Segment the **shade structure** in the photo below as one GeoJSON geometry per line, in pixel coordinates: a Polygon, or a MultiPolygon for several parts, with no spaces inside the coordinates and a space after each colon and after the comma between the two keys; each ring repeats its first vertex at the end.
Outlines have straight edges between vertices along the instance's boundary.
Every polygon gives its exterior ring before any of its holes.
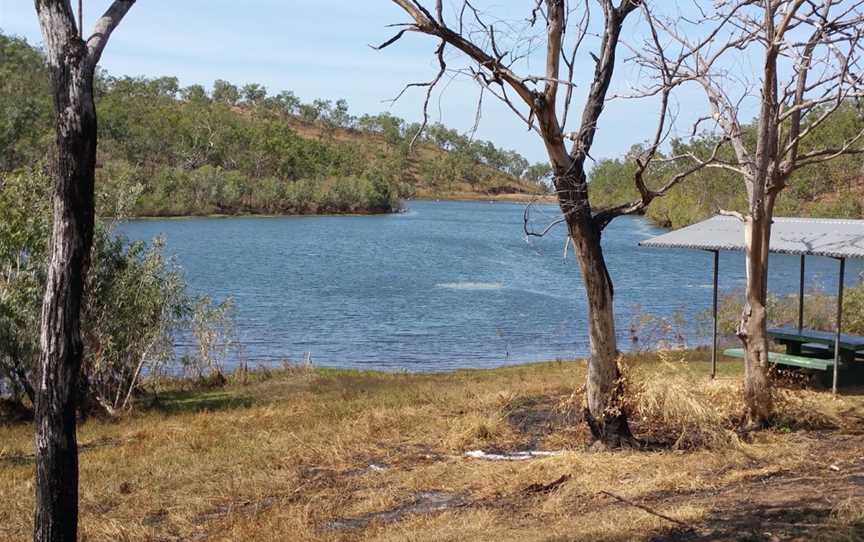
{"type": "MultiPolygon", "coordinates": [[[[804,269],[806,256],[822,256],[839,259],[839,272],[837,314],[835,333],[832,390],[836,395],[840,360],[843,290],[846,258],[864,258],[864,220],[797,218],[785,218],[773,218],[769,252],[801,256],[798,331],[802,332],[804,305],[804,269]]],[[[639,246],[663,248],[681,248],[707,250],[714,253],[713,309],[712,378],[716,373],[717,351],[717,291],[718,255],[720,250],[745,251],[744,223],[736,217],[718,215],[704,221],[640,242],[639,246]]]]}
{"type": "MultiPolygon", "coordinates": [[[[809,255],[839,258],[864,258],[864,220],[793,218],[774,218],[769,248],[770,252],[798,255],[809,255]]],[[[744,224],[735,217],[717,215],[704,221],[640,242],[640,246],[651,247],[700,249],[713,251],[718,250],[744,251],[744,224]]]]}

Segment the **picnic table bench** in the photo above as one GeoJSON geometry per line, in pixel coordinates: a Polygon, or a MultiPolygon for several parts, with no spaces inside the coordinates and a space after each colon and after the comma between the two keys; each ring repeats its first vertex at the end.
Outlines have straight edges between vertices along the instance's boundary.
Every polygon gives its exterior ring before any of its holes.
{"type": "MultiPolygon", "coordinates": [[[[833,358],[823,358],[804,356],[778,352],[769,351],[768,358],[771,363],[786,365],[809,369],[824,371],[832,368],[834,362],[833,358]]],[[[730,348],[724,350],[723,354],[730,357],[745,358],[745,352],[743,348],[730,348]]]]}

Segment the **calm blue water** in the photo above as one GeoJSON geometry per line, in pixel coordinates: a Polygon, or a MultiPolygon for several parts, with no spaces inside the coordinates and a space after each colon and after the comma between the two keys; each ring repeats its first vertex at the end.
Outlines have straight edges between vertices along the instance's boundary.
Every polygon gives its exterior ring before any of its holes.
{"type": "MultiPolygon", "coordinates": [[[[237,329],[243,344],[242,355],[250,364],[299,360],[307,350],[316,364],[339,366],[420,371],[489,366],[526,361],[583,356],[587,350],[583,289],[573,251],[563,260],[564,230],[560,227],[544,239],[523,239],[522,227],[523,205],[513,203],[412,201],[406,214],[350,217],[277,217],[207,218],[131,221],[120,228],[125,235],[141,241],[164,235],[168,252],[176,255],[193,290],[221,299],[232,295],[238,307],[237,329]]],[[[615,285],[616,314],[622,350],[629,346],[631,320],[646,312],[667,317],[679,311],[687,318],[686,333],[690,345],[706,342],[695,317],[711,306],[711,255],[705,252],[638,248],[638,241],[663,232],[640,217],[623,217],[613,222],[604,233],[604,249],[615,285]]],[[[798,292],[798,257],[774,256],[770,267],[772,292],[798,292]]],[[[808,258],[808,282],[835,291],[837,261],[820,258],[808,258]]],[[[743,286],[743,263],[741,254],[721,254],[721,289],[743,286]]],[[[555,217],[556,206],[538,206],[534,214],[538,225],[555,217]]],[[[850,284],[862,270],[858,261],[847,264],[850,284]]]]}

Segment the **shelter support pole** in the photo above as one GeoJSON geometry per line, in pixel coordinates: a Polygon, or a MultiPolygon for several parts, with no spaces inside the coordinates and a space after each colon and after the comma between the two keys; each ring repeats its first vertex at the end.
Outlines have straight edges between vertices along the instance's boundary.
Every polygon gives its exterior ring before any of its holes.
{"type": "Polygon", "coordinates": [[[717,360],[718,326],[718,278],[719,256],[719,250],[713,250],[713,301],[712,308],[713,324],[712,341],[711,364],[711,379],[716,378],[717,360]]]}
{"type": "Polygon", "coordinates": [[[839,276],[837,302],[837,309],[836,330],[834,350],[834,363],[833,370],[832,393],[836,396],[838,383],[838,375],[840,359],[840,350],[843,300],[845,265],[845,258],[839,258],[839,276]]]}
{"type": "Polygon", "coordinates": [[[805,269],[805,260],[806,256],[802,254],[800,257],[800,279],[799,286],[798,309],[798,333],[801,334],[803,329],[804,307],[804,291],[805,269]]]}

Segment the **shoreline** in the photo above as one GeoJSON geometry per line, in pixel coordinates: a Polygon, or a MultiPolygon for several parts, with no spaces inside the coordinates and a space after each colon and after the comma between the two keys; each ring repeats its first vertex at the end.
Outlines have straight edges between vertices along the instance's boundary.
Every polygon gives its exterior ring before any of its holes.
{"type": "MultiPolygon", "coordinates": [[[[589,356],[586,354],[568,357],[541,357],[534,359],[524,359],[504,360],[484,365],[476,365],[434,366],[428,369],[402,366],[384,366],[380,364],[371,364],[367,367],[350,364],[340,365],[330,361],[316,362],[313,356],[308,366],[299,358],[296,362],[289,357],[280,360],[251,360],[241,363],[226,363],[223,370],[226,375],[245,370],[251,374],[258,371],[267,371],[276,372],[286,370],[308,369],[365,374],[431,376],[446,376],[466,372],[479,372],[526,368],[554,364],[581,364],[587,362],[589,356]]],[[[629,350],[619,352],[622,359],[657,357],[660,353],[682,355],[710,355],[710,344],[706,343],[677,348],[663,348],[633,351],[629,350]]],[[[720,336],[718,345],[733,344],[729,336],[720,336]]],[[[182,376],[177,375],[170,377],[185,380],[182,376]]],[[[730,361],[723,360],[721,355],[717,361],[730,361]]]]}
{"type": "Polygon", "coordinates": [[[557,197],[553,194],[531,194],[525,193],[487,194],[451,192],[438,196],[431,194],[424,194],[412,199],[414,200],[431,201],[439,200],[444,201],[479,201],[502,202],[521,202],[528,203],[532,202],[551,203],[557,203],[557,197]]]}
{"type": "MultiPolygon", "coordinates": [[[[123,220],[175,220],[197,218],[228,218],[245,217],[266,218],[299,217],[348,217],[379,216],[404,213],[404,207],[388,212],[318,213],[266,213],[248,212],[226,213],[157,214],[139,215],[131,216],[123,220]]],[[[460,193],[456,192],[441,195],[427,194],[412,198],[407,198],[400,200],[405,202],[418,201],[436,202],[441,201],[481,201],[515,203],[537,203],[552,204],[557,202],[556,196],[549,194],[524,194],[514,193],[490,195],[475,193],[460,193]]],[[[102,218],[108,219],[115,218],[111,216],[103,216],[102,218]]]]}

